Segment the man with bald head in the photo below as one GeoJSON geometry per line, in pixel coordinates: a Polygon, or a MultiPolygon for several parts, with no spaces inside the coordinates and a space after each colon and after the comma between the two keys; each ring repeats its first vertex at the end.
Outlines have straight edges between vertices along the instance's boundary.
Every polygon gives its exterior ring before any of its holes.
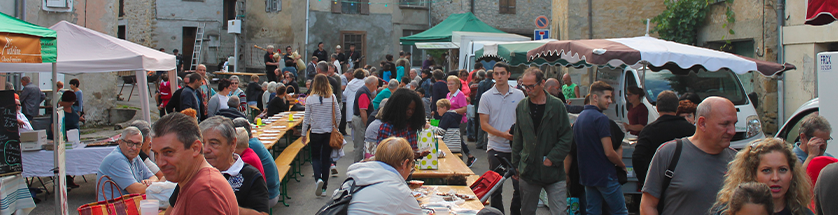
{"type": "MultiPolygon", "coordinates": [[[[211,86],[207,74],[207,67],[203,64],[199,64],[196,68],[195,72],[201,76],[201,85],[197,89],[201,94],[202,98],[202,107],[206,111],[207,104],[210,98],[216,94],[216,92],[211,86]]],[[[202,118],[208,117],[208,113],[205,111],[202,111],[202,118]]]]}
{"type": "Polygon", "coordinates": [[[559,98],[563,103],[567,103],[564,95],[561,91],[561,85],[557,79],[553,78],[548,78],[550,79],[547,79],[544,85],[544,88],[547,92],[555,97],[559,98]]]}
{"type": "Polygon", "coordinates": [[[580,93],[579,86],[572,82],[571,78],[569,73],[565,73],[562,78],[562,81],[564,85],[562,85],[562,91],[564,95],[565,95],[567,99],[577,98],[581,98],[580,93]]]}
{"type": "Polygon", "coordinates": [[[667,142],[660,146],[652,159],[642,192],[641,209],[641,214],[690,214],[699,211],[708,211],[714,203],[716,195],[724,183],[724,176],[727,171],[727,164],[734,159],[736,151],[729,147],[731,139],[735,134],[735,125],[737,121],[737,113],[733,103],[726,98],[718,97],[708,97],[698,104],[695,134],[692,136],[667,142]],[[671,164],[676,162],[677,166],[673,168],[671,164]]]}

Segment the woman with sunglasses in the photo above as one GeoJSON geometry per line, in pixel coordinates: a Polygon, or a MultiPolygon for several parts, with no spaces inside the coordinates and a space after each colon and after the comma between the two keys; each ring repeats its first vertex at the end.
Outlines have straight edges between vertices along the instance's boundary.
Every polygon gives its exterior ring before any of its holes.
{"type": "Polygon", "coordinates": [[[784,215],[810,215],[814,213],[806,206],[810,203],[812,196],[811,190],[812,185],[800,163],[792,151],[790,145],[781,139],[773,138],[767,138],[752,142],[745,148],[737,153],[736,157],[729,165],[729,170],[725,176],[725,184],[717,196],[716,202],[712,208],[710,213],[724,212],[727,208],[725,203],[730,202],[736,188],[741,184],[747,182],[757,182],[765,184],[770,188],[773,204],[773,214],[784,215]]]}

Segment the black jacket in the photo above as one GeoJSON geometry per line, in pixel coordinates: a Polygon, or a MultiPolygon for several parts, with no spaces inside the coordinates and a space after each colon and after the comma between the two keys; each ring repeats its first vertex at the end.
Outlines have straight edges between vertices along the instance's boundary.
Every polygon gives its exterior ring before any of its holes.
{"type": "Polygon", "coordinates": [[[171,99],[170,100],[167,104],[165,108],[166,113],[170,113],[182,111],[180,109],[180,97],[184,88],[180,88],[175,91],[172,95],[171,99]]]}
{"type": "Polygon", "coordinates": [[[234,107],[231,108],[223,109],[218,110],[216,114],[217,115],[223,116],[228,118],[232,120],[233,119],[241,117],[243,118],[247,118],[243,113],[239,111],[234,107]]]}
{"type": "Polygon", "coordinates": [[[659,146],[664,143],[675,139],[694,135],[695,130],[695,126],[691,124],[682,117],[670,115],[662,115],[653,122],[648,124],[642,129],[638,135],[638,139],[632,157],[632,165],[639,181],[643,184],[651,161],[659,146]]]}
{"type": "Polygon", "coordinates": [[[258,83],[254,82],[250,82],[247,87],[245,91],[246,98],[248,102],[251,101],[261,101],[261,97],[263,93],[262,88],[258,83]]]}

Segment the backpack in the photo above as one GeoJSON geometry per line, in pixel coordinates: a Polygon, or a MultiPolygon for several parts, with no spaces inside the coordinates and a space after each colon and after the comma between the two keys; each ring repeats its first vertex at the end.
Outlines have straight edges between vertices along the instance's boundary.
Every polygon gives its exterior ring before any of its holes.
{"type": "Polygon", "coordinates": [[[348,213],[348,208],[353,197],[355,193],[366,187],[374,185],[380,183],[380,182],[363,186],[356,186],[355,182],[353,178],[347,178],[341,185],[340,189],[335,192],[330,201],[319,210],[315,215],[343,215],[348,213]]]}

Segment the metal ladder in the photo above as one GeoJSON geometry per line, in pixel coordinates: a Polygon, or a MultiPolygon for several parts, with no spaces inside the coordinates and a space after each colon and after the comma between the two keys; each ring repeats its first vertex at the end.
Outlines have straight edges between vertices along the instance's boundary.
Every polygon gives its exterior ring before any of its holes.
{"type": "Polygon", "coordinates": [[[204,29],[206,25],[206,23],[200,23],[196,30],[195,42],[193,48],[190,70],[196,70],[197,66],[200,62],[200,58],[202,50],[203,43],[204,29]]]}

